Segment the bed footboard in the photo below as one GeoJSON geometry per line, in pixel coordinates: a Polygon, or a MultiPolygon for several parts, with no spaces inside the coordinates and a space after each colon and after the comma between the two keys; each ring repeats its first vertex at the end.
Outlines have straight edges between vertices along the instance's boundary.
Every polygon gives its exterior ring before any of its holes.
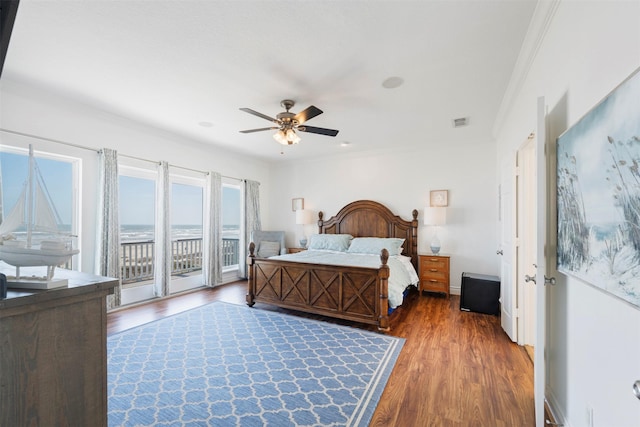
{"type": "Polygon", "coordinates": [[[377,268],[338,266],[296,262],[255,257],[255,247],[252,242],[249,248],[249,279],[246,303],[251,306],[258,302],[325,316],[377,325],[379,330],[389,331],[388,308],[388,288],[389,268],[387,264],[389,254],[386,249],[381,252],[381,266],[377,268]]]}

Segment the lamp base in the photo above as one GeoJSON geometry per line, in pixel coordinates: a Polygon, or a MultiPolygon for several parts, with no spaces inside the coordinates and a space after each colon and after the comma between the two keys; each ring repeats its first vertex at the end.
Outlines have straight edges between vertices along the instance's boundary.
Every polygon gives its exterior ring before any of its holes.
{"type": "Polygon", "coordinates": [[[436,230],[432,239],[430,243],[430,248],[433,254],[437,254],[439,253],[441,248],[441,244],[439,239],[437,235],[437,230],[436,230]]]}

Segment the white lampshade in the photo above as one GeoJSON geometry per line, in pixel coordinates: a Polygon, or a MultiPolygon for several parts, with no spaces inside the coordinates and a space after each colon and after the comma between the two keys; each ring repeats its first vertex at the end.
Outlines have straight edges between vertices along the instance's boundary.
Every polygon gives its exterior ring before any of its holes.
{"type": "Polygon", "coordinates": [[[300,142],[301,138],[297,135],[293,129],[289,129],[285,131],[279,129],[272,137],[279,143],[283,145],[288,145],[297,144],[300,142]]]}
{"type": "Polygon", "coordinates": [[[313,222],[312,213],[310,210],[302,209],[298,209],[300,210],[296,210],[296,224],[301,225],[309,224],[313,222]]]}
{"type": "Polygon", "coordinates": [[[274,139],[279,143],[283,145],[288,145],[286,138],[286,134],[282,130],[278,130],[273,136],[274,139]]]}
{"type": "Polygon", "coordinates": [[[289,144],[296,144],[300,142],[301,138],[297,135],[293,129],[288,129],[286,133],[287,140],[289,144]]]}
{"type": "Polygon", "coordinates": [[[424,212],[424,217],[423,221],[425,225],[441,226],[446,224],[446,207],[425,207],[424,212]]]}

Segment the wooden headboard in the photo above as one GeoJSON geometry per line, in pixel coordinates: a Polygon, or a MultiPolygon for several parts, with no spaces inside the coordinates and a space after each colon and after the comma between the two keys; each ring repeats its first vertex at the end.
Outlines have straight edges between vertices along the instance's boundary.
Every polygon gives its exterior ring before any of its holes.
{"type": "Polygon", "coordinates": [[[319,212],[318,228],[320,234],[350,234],[354,237],[389,237],[404,238],[403,255],[411,257],[412,264],[418,269],[417,237],[418,221],[418,211],[414,209],[412,213],[412,221],[407,221],[394,214],[385,206],[377,202],[368,200],[360,200],[347,204],[334,216],[327,220],[323,220],[323,212],[319,212]]]}

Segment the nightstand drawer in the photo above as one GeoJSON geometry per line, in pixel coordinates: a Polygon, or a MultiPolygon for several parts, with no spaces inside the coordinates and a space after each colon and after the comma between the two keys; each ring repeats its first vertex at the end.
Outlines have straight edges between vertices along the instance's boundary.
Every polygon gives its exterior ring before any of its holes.
{"type": "Polygon", "coordinates": [[[449,297],[450,289],[450,260],[449,256],[441,255],[419,255],[419,271],[420,285],[419,290],[422,295],[422,291],[444,293],[449,297]]]}
{"type": "Polygon", "coordinates": [[[432,279],[424,280],[423,278],[422,283],[422,290],[436,292],[440,292],[449,293],[449,283],[432,279]]]}
{"type": "Polygon", "coordinates": [[[431,269],[427,267],[425,272],[425,269],[421,269],[421,274],[420,279],[429,281],[430,280],[434,280],[444,282],[448,282],[449,270],[439,270],[435,268],[431,269]]]}
{"type": "Polygon", "coordinates": [[[439,257],[421,256],[420,259],[421,264],[421,268],[428,270],[436,269],[442,271],[448,271],[448,258],[439,257]]]}

